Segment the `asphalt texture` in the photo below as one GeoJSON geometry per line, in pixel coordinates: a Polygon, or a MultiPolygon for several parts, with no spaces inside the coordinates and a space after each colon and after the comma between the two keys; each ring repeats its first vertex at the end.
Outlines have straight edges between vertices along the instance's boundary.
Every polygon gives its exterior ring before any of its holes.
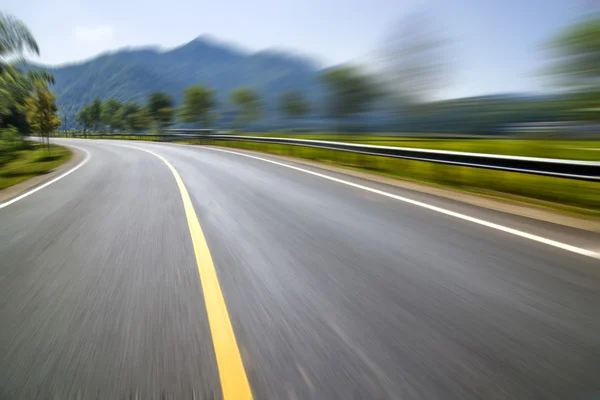
{"type": "MultiPolygon", "coordinates": [[[[222,397],[212,338],[189,231],[180,194],[172,173],[160,159],[139,149],[148,149],[163,156],[176,168],[188,190],[208,243],[251,387],[255,399],[590,399],[600,394],[600,261],[277,165],[208,148],[139,142],[60,140],[88,151],[92,157],[83,167],[38,192],[0,210],[0,399],[218,399],[222,397]]],[[[422,194],[303,166],[308,169],[600,252],[599,235],[560,227],[422,194]]]]}

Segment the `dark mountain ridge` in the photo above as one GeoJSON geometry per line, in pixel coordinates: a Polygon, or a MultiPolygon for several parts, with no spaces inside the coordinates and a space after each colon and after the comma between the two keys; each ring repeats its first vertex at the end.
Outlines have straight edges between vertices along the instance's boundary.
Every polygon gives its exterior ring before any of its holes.
{"type": "MultiPolygon", "coordinates": [[[[252,53],[231,45],[221,43],[209,36],[203,35],[174,49],[162,49],[155,47],[127,48],[101,54],[89,60],[57,66],[35,66],[51,71],[56,79],[55,91],[64,125],[61,129],[76,127],[76,112],[96,98],[103,100],[113,97],[123,102],[132,101],[145,104],[149,94],[155,91],[163,91],[173,96],[178,104],[185,88],[192,85],[201,84],[216,91],[218,103],[217,113],[223,117],[216,122],[221,126],[225,126],[232,121],[232,109],[228,100],[231,91],[241,85],[255,88],[261,98],[262,112],[260,120],[251,127],[257,130],[281,128],[291,125],[283,117],[278,108],[278,97],[287,90],[300,90],[312,105],[312,115],[300,121],[294,121],[293,125],[327,130],[333,127],[332,122],[324,118],[324,91],[318,77],[322,69],[314,60],[283,51],[269,50],[252,53]]],[[[437,104],[435,112],[414,118],[401,114],[398,119],[398,111],[390,101],[383,99],[376,110],[353,119],[351,129],[370,131],[411,131],[485,133],[507,123],[552,120],[553,105],[549,97],[532,94],[504,93],[441,101],[437,104]]]]}
{"type": "Polygon", "coordinates": [[[56,93],[61,113],[74,127],[75,116],[80,109],[98,97],[103,100],[112,97],[122,101],[135,101],[144,105],[149,94],[155,91],[164,91],[173,96],[176,102],[180,101],[184,89],[190,85],[201,84],[216,91],[219,104],[217,111],[225,113],[231,109],[228,103],[229,92],[240,86],[254,87],[258,92],[263,102],[263,115],[260,122],[267,125],[281,123],[281,117],[277,111],[277,98],[283,92],[289,90],[301,90],[310,102],[321,103],[322,91],[317,78],[319,68],[315,62],[307,58],[273,50],[250,53],[230,45],[223,44],[203,35],[182,46],[166,50],[153,47],[128,48],[102,54],[89,60],[57,66],[35,65],[53,73],[57,81],[52,90],[56,93]]]}

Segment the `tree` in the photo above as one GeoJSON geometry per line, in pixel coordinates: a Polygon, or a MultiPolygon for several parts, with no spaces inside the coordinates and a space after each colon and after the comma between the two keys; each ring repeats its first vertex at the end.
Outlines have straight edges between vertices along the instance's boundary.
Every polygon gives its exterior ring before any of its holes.
{"type": "Polygon", "coordinates": [[[134,102],[128,102],[123,105],[119,112],[118,117],[123,125],[124,128],[131,132],[139,132],[148,129],[152,122],[150,115],[147,109],[143,108],[138,104],[134,102]]]}
{"type": "Polygon", "coordinates": [[[242,126],[246,126],[251,122],[256,121],[260,116],[260,111],[261,105],[257,93],[251,88],[245,87],[241,87],[232,91],[230,98],[230,102],[237,107],[236,113],[238,121],[242,126]]]}
{"type": "Polygon", "coordinates": [[[380,92],[373,81],[354,67],[344,66],[329,70],[322,74],[321,78],[329,91],[329,115],[339,121],[367,111],[372,102],[379,97],[380,92]]]}
{"type": "Polygon", "coordinates": [[[23,105],[24,100],[33,88],[35,80],[44,80],[50,83],[54,83],[54,77],[46,71],[31,71],[23,72],[21,68],[17,68],[9,64],[9,61],[16,61],[23,62],[23,53],[30,52],[39,55],[39,48],[33,36],[23,22],[13,16],[0,12],[0,117],[14,113],[16,109],[23,105]]]}
{"type": "Polygon", "coordinates": [[[416,12],[402,19],[392,29],[383,46],[383,64],[387,86],[395,97],[405,105],[411,106],[418,105],[431,101],[446,83],[448,70],[447,57],[447,50],[448,41],[435,29],[430,16],[424,12],[416,12]]]}
{"type": "Polygon", "coordinates": [[[579,90],[600,89],[600,39],[600,18],[585,20],[568,28],[550,42],[550,47],[553,66],[550,71],[555,79],[556,83],[565,88],[579,90]]]}
{"type": "Polygon", "coordinates": [[[174,113],[174,108],[170,107],[165,107],[157,110],[155,118],[152,118],[152,115],[150,114],[152,121],[159,124],[159,129],[164,129],[172,125],[173,121],[174,113]]]}
{"type": "Polygon", "coordinates": [[[116,129],[118,129],[122,126],[118,117],[119,112],[122,106],[121,102],[113,98],[109,98],[102,104],[101,111],[101,119],[104,124],[108,127],[111,133],[116,129]]]}
{"type": "Polygon", "coordinates": [[[20,119],[19,113],[26,99],[38,80],[48,83],[54,83],[54,77],[45,71],[30,71],[24,72],[12,65],[5,65],[0,71],[0,122],[7,117],[20,119]]]}
{"type": "Polygon", "coordinates": [[[35,54],[39,54],[39,49],[37,43],[27,27],[22,21],[10,15],[0,12],[0,71],[4,68],[8,59],[16,57],[22,57],[25,52],[31,52],[35,54]]]}
{"type": "Polygon", "coordinates": [[[132,115],[130,125],[130,129],[134,132],[139,132],[148,130],[152,124],[152,119],[149,112],[146,108],[140,107],[140,110],[132,115]]]}
{"type": "Polygon", "coordinates": [[[134,114],[140,111],[140,107],[137,103],[133,102],[128,102],[123,104],[118,113],[117,117],[121,124],[123,129],[130,130],[135,124],[132,123],[134,114]]]}
{"type": "Polygon", "coordinates": [[[216,101],[214,97],[214,91],[207,89],[200,85],[185,88],[183,102],[179,110],[178,116],[181,121],[187,123],[192,123],[197,124],[202,123],[202,126],[206,128],[210,125],[212,116],[211,111],[216,105],[216,101]]]}
{"type": "Polygon", "coordinates": [[[172,97],[163,92],[154,92],[149,96],[147,108],[150,116],[153,122],[158,129],[161,130],[171,125],[173,118],[173,111],[174,103],[172,97]]]}
{"type": "Polygon", "coordinates": [[[39,49],[35,40],[25,25],[18,19],[0,12],[0,127],[13,125],[18,128],[19,132],[26,133],[30,130],[23,110],[25,109],[25,102],[36,86],[37,82],[54,84],[54,77],[46,71],[38,70],[24,70],[25,63],[23,57],[24,53],[30,52],[39,55],[39,49]],[[19,62],[19,66],[11,65],[11,61],[19,62]]]}
{"type": "Polygon", "coordinates": [[[600,39],[600,17],[596,16],[586,19],[568,28],[550,42],[549,46],[551,59],[551,67],[548,72],[556,85],[561,88],[566,89],[569,93],[569,106],[579,118],[598,121],[599,116],[598,109],[600,105],[600,39]]]}
{"type": "Polygon", "coordinates": [[[97,132],[102,122],[102,101],[97,97],[89,106],[89,118],[93,128],[97,132]]]}
{"type": "Polygon", "coordinates": [[[15,105],[23,105],[24,102],[32,88],[32,83],[22,71],[10,65],[5,65],[0,73],[0,117],[4,117],[10,114],[15,105]]]}
{"type": "Polygon", "coordinates": [[[24,103],[23,110],[29,124],[34,132],[38,132],[43,137],[47,139],[48,150],[49,148],[49,137],[60,125],[60,118],[56,115],[58,108],[55,102],[55,95],[49,89],[47,83],[37,80],[35,84],[33,91],[24,103]]]}
{"type": "Polygon", "coordinates": [[[79,111],[77,115],[77,121],[82,125],[84,130],[84,135],[93,125],[89,105],[79,111]]]}
{"type": "Polygon", "coordinates": [[[303,95],[298,91],[289,91],[284,93],[280,97],[280,110],[287,118],[291,119],[295,119],[300,118],[306,115],[310,110],[309,104],[305,101],[303,95]]]}

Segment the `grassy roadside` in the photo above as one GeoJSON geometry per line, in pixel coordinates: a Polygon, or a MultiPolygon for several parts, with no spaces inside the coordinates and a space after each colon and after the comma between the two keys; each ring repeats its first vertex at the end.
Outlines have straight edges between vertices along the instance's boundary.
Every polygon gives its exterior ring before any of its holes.
{"type": "Polygon", "coordinates": [[[466,192],[520,204],[525,204],[563,213],[588,218],[600,218],[600,183],[578,181],[566,179],[447,165],[416,161],[347,153],[338,151],[261,143],[239,142],[219,142],[203,141],[207,144],[251,150],[287,156],[297,157],[398,179],[427,184],[433,186],[466,192]]]}
{"type": "Polygon", "coordinates": [[[72,151],[65,147],[56,145],[51,145],[49,151],[39,143],[34,142],[30,144],[29,148],[17,151],[12,159],[6,163],[0,166],[0,190],[11,186],[36,176],[46,173],[62,164],[70,159],[72,155],[72,151]]]}
{"type": "Polygon", "coordinates": [[[291,135],[283,134],[244,134],[243,136],[285,137],[303,139],[337,141],[386,146],[418,148],[494,154],[500,154],[518,156],[573,159],[577,160],[600,161],[600,140],[562,140],[558,139],[542,140],[516,138],[494,139],[486,138],[468,139],[379,136],[332,134],[295,134],[291,135]]]}

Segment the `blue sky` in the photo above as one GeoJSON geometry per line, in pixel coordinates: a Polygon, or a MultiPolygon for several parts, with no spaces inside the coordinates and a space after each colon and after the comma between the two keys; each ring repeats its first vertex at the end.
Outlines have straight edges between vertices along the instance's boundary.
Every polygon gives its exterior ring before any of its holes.
{"type": "Polygon", "coordinates": [[[188,42],[200,34],[207,33],[223,41],[235,43],[249,50],[276,48],[291,50],[313,57],[325,66],[346,62],[372,63],[386,35],[396,21],[416,10],[427,9],[436,24],[451,41],[451,73],[448,87],[440,97],[457,97],[491,93],[541,90],[544,86],[537,73],[543,65],[544,56],[539,47],[549,38],[597,5],[594,0],[433,0],[428,2],[413,0],[175,0],[170,1],[144,0],[4,0],[1,9],[23,20],[33,32],[41,48],[41,62],[52,64],[82,60],[104,51],[130,46],[157,45],[168,48],[188,42]]]}

